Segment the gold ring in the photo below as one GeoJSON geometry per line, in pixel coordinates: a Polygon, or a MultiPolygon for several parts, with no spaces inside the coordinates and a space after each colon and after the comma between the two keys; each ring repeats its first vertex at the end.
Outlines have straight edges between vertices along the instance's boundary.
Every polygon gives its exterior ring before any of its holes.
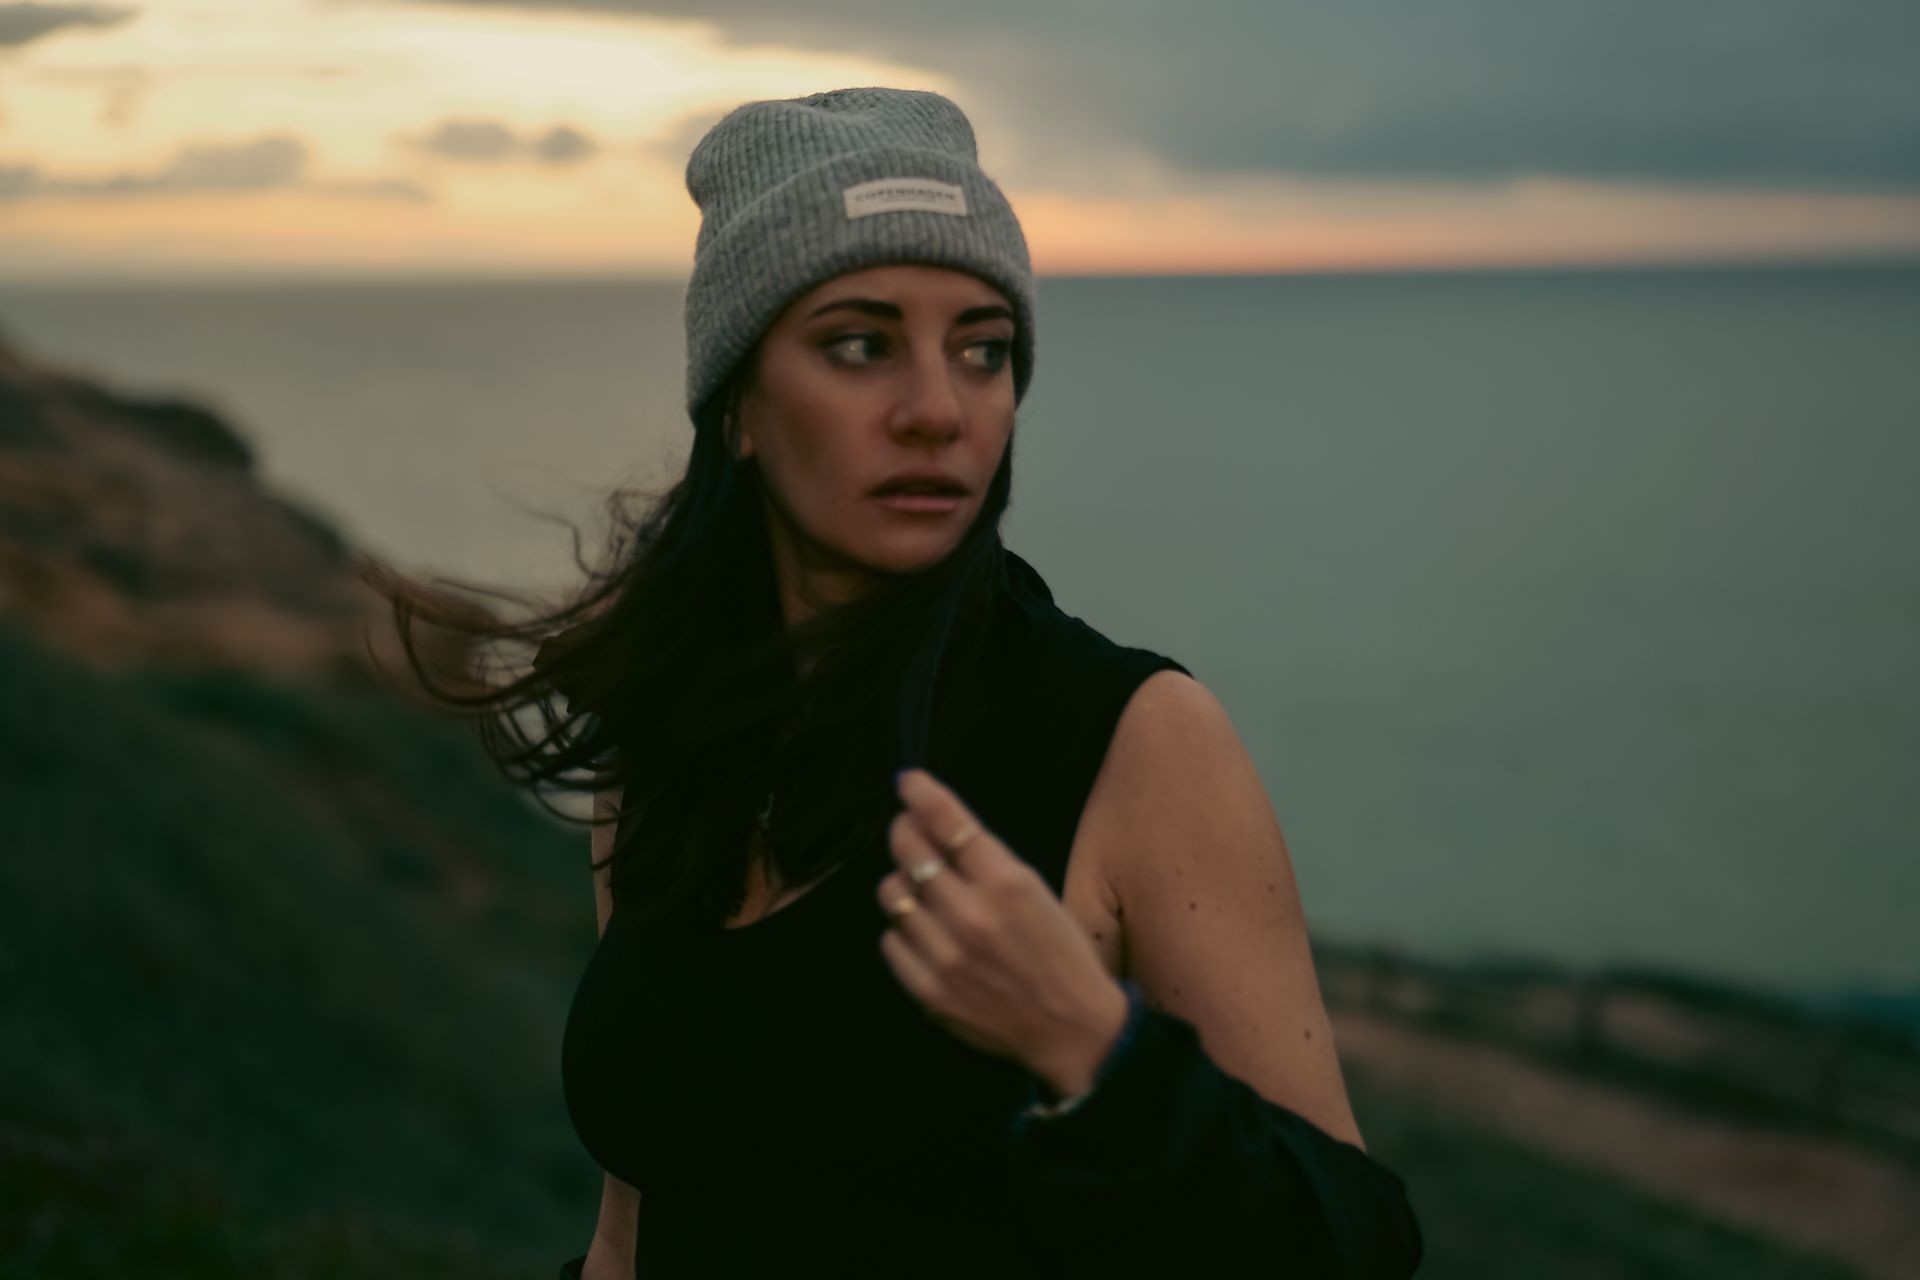
{"type": "Polygon", "coordinates": [[[946,841],[946,847],[953,852],[957,852],[978,833],[978,828],[970,824],[960,832],[946,841]]]}
{"type": "Polygon", "coordinates": [[[919,908],[919,904],[912,894],[906,894],[887,904],[887,911],[896,921],[901,919],[919,908]]]}

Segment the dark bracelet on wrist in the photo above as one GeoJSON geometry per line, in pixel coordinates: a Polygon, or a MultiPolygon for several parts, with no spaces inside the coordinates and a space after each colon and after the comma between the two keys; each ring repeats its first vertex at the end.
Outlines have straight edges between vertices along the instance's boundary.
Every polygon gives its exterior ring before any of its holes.
{"type": "Polygon", "coordinates": [[[1124,1058],[1137,1039],[1147,1011],[1144,997],[1133,982],[1122,979],[1122,985],[1128,1000],[1127,1018],[1114,1044],[1100,1064],[1091,1083],[1085,1091],[1071,1095],[1060,1095],[1043,1078],[1035,1077],[1033,1091],[1037,1098],[1023,1109],[1023,1114],[1034,1119],[1049,1119],[1068,1114],[1093,1094],[1124,1058]]]}

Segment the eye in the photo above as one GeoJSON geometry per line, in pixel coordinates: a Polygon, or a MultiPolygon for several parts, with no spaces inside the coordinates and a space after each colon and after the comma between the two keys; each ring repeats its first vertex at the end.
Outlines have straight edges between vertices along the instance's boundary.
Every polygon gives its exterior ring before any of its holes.
{"type": "Polygon", "coordinates": [[[972,351],[985,351],[987,355],[982,367],[985,372],[992,374],[999,372],[1009,358],[1012,345],[1011,340],[1001,339],[992,339],[970,344],[967,350],[972,351]]]}
{"type": "Polygon", "coordinates": [[[871,333],[845,333],[832,336],[823,343],[823,347],[837,363],[866,364],[866,359],[856,357],[850,360],[840,354],[843,348],[852,348],[856,350],[863,344],[879,344],[884,341],[879,335],[871,333]]]}

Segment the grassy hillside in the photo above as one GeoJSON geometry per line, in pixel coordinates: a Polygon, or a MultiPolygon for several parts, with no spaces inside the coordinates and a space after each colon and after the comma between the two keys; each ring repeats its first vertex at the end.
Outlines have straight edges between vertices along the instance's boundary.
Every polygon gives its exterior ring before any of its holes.
{"type": "MultiPolygon", "coordinates": [[[[558,1050],[566,1003],[593,941],[583,832],[560,827],[499,781],[464,732],[382,699],[231,676],[106,676],[74,665],[0,626],[0,1207],[0,1277],[543,1277],[586,1244],[599,1176],[567,1125],[558,1084],[558,1050]]],[[[1372,1150],[1407,1179],[1430,1244],[1423,1278],[1728,1276],[1828,1280],[1847,1273],[1801,1260],[1384,1096],[1356,1079],[1355,1103],[1372,1150]]]]}
{"type": "Polygon", "coordinates": [[[424,1273],[529,1274],[583,1249],[597,1195],[597,1173],[567,1126],[558,1083],[558,1046],[567,997],[593,937],[583,832],[566,830],[500,782],[463,732],[376,697],[266,684],[242,676],[112,678],[84,670],[0,630],[0,1131],[0,1200],[29,1207],[0,1225],[0,1273],[77,1275],[155,1274],[155,1249],[182,1275],[416,1275],[424,1273]]]}

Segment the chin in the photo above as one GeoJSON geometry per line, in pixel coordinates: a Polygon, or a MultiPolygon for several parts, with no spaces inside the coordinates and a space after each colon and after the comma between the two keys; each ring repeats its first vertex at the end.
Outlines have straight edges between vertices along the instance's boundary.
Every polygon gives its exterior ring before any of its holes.
{"type": "Polygon", "coordinates": [[[912,555],[898,555],[876,559],[871,566],[876,572],[894,575],[909,575],[929,569],[941,562],[953,548],[949,547],[935,553],[912,555]]]}
{"type": "Polygon", "coordinates": [[[919,572],[936,565],[958,546],[958,538],[894,538],[888,545],[866,547],[855,558],[875,573],[894,575],[904,575],[919,572]]]}

